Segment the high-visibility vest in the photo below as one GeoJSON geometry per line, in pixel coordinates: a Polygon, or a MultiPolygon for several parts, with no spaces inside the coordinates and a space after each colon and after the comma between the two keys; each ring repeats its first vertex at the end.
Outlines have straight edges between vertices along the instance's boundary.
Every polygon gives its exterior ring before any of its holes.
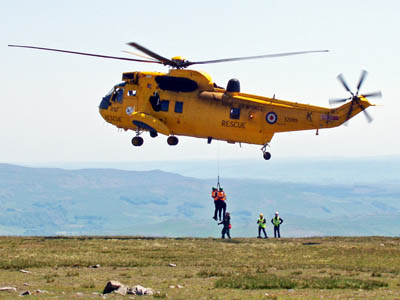
{"type": "Polygon", "coordinates": [[[280,217],[276,218],[274,216],[273,221],[274,226],[279,226],[281,222],[280,218],[278,218],[280,217]]]}
{"type": "Polygon", "coordinates": [[[265,229],[266,227],[266,223],[264,223],[265,219],[263,218],[259,218],[258,222],[259,220],[259,226],[265,229]]]}
{"type": "Polygon", "coordinates": [[[225,193],[223,191],[219,191],[217,192],[218,200],[225,200],[225,193]]]}
{"type": "Polygon", "coordinates": [[[218,196],[217,193],[219,193],[215,190],[216,191],[212,191],[211,195],[214,200],[214,201],[218,200],[218,196]]]}

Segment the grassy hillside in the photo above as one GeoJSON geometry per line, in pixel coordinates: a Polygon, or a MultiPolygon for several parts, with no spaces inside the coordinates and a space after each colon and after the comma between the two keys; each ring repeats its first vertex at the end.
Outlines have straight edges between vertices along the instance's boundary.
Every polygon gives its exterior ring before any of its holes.
{"type": "MultiPolygon", "coordinates": [[[[353,157],[342,158],[338,157],[317,158],[307,157],[288,158],[276,157],[266,163],[260,156],[256,159],[219,160],[219,169],[221,178],[258,179],[283,182],[329,184],[341,184],[400,183],[400,156],[353,157]]],[[[98,168],[144,171],[158,169],[166,172],[175,173],[188,177],[207,179],[216,177],[218,161],[214,160],[187,160],[163,161],[151,160],[153,161],[98,162],[64,163],[32,164],[29,166],[40,167],[60,167],[66,169],[73,169],[98,168]]]]}
{"type": "MultiPolygon", "coordinates": [[[[33,292],[38,289],[48,292],[35,295],[35,299],[98,299],[101,292],[109,279],[117,280],[129,286],[139,284],[161,292],[154,297],[148,295],[146,299],[158,298],[181,299],[361,299],[400,299],[400,239],[379,237],[347,238],[332,237],[328,238],[265,239],[236,239],[230,240],[208,239],[157,239],[126,237],[87,237],[65,238],[24,237],[1,237],[0,242],[0,287],[7,286],[15,287],[18,291],[0,292],[0,299],[15,299],[18,294],[26,290],[33,292]],[[100,264],[99,268],[94,269],[87,266],[100,264]],[[21,268],[32,273],[21,273],[21,268]],[[170,263],[176,264],[176,267],[168,267],[170,263]]],[[[109,299],[129,299],[128,296],[110,295],[109,299]]]]}
{"type": "MultiPolygon", "coordinates": [[[[213,181],[193,178],[156,170],[150,171],[127,171],[108,169],[67,170],[50,168],[28,168],[0,163],[0,235],[118,235],[125,234],[159,236],[195,236],[200,237],[219,236],[220,229],[211,218],[213,211],[213,202],[209,195],[213,181]]],[[[233,236],[255,236],[257,228],[255,223],[260,212],[271,218],[277,209],[285,221],[281,229],[284,236],[359,235],[374,235],[399,236],[400,223],[400,185],[391,183],[367,184],[296,183],[265,180],[236,179],[224,179],[223,185],[228,195],[228,209],[232,214],[233,236]]],[[[271,235],[271,226],[267,230],[271,235]]]]}

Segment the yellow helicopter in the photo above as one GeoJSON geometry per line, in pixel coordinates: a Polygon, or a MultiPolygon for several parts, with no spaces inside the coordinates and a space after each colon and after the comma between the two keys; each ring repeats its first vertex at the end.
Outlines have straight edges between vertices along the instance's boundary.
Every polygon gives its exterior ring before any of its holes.
{"type": "Polygon", "coordinates": [[[365,109],[372,105],[366,98],[382,96],[380,92],[358,94],[368,72],[362,71],[357,87],[356,94],[352,92],[341,74],[337,78],[352,96],[341,99],[330,99],[331,104],[351,101],[332,109],[272,98],[243,93],[240,89],[240,82],[236,79],[231,79],[225,88],[216,85],[207,73],[186,68],[193,65],[295,55],[329,51],[323,50],[292,52],[192,62],[180,57],[166,58],[136,43],[127,44],[147,54],[140,59],[110,56],[81,52],[21,45],[9,45],[9,46],[67,53],[131,61],[161,64],[171,67],[168,73],[152,72],[127,72],[122,74],[122,83],[116,84],[101,101],[99,108],[101,116],[108,122],[119,128],[137,132],[132,139],[133,146],[140,147],[144,141],[141,134],[147,130],[153,139],[160,133],[168,136],[167,143],[172,146],[178,144],[178,136],[187,136],[206,139],[209,144],[213,139],[225,141],[229,143],[245,143],[262,145],[261,149],[265,160],[269,160],[272,156],[266,149],[275,133],[304,130],[317,130],[339,126],[362,111],[370,123],[372,119],[365,109]]]}

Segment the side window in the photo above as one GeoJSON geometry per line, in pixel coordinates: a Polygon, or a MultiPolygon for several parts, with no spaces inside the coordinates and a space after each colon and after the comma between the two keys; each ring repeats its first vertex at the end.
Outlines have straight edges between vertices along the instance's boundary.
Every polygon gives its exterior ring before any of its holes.
{"type": "Polygon", "coordinates": [[[161,111],[166,111],[166,113],[169,109],[169,100],[162,100],[160,104],[161,105],[160,108],[161,111]]]}
{"type": "Polygon", "coordinates": [[[128,90],[127,96],[136,96],[136,90],[128,90]]]}
{"type": "Polygon", "coordinates": [[[175,110],[174,108],[175,113],[182,113],[183,109],[183,102],[176,101],[175,104],[175,110]]]}
{"type": "Polygon", "coordinates": [[[233,108],[233,106],[230,110],[230,118],[233,119],[240,119],[240,108],[233,108]]]}

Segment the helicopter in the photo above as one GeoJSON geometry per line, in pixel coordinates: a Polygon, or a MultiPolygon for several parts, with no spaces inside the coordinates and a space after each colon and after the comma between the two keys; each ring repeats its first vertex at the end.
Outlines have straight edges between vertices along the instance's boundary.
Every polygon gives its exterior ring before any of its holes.
{"type": "Polygon", "coordinates": [[[9,45],[7,46],[50,51],[112,59],[158,64],[170,67],[169,73],[136,71],[122,73],[122,82],[115,85],[102,99],[99,106],[99,111],[104,120],[120,129],[134,131],[135,135],[131,141],[133,146],[140,147],[144,142],[142,134],[148,131],[151,138],[155,138],[160,134],[166,135],[168,145],[175,146],[179,143],[178,135],[206,139],[208,144],[215,140],[221,140],[230,143],[244,143],[261,145],[262,157],[267,161],[272,157],[267,149],[275,133],[305,130],[316,130],[317,136],[319,129],[330,128],[340,126],[362,111],[369,123],[372,119],[365,109],[372,105],[367,98],[381,97],[381,91],[360,95],[360,89],[367,75],[367,71],[362,71],[355,93],[349,87],[342,74],[338,75],[338,79],[350,96],[345,98],[329,100],[330,104],[344,103],[340,106],[335,108],[320,107],[279,99],[249,94],[241,92],[239,79],[230,79],[225,88],[218,86],[206,72],[188,69],[191,65],[197,65],[286,56],[323,52],[330,50],[319,50],[292,52],[201,61],[191,61],[179,56],[168,59],[136,43],[132,42],[127,44],[145,54],[145,55],[124,51],[142,57],[140,59],[103,55],[58,49],[19,45],[9,45]]]}

